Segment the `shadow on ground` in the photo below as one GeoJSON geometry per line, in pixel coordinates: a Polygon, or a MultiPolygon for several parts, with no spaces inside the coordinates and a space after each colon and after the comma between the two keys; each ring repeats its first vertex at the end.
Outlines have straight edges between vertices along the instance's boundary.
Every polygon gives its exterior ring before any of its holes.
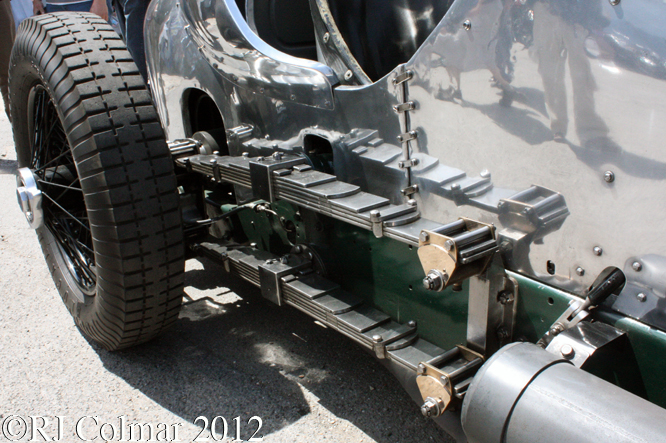
{"type": "Polygon", "coordinates": [[[179,321],[173,329],[155,341],[124,352],[110,353],[95,347],[106,368],[167,409],[193,423],[197,416],[234,418],[239,415],[245,420],[254,415],[262,416],[264,437],[298,420],[311,411],[300,385],[320,399],[318,403],[340,418],[348,420],[378,442],[435,441],[448,441],[448,436],[432,422],[421,417],[417,406],[402,389],[396,379],[371,356],[353,342],[334,331],[316,325],[311,318],[290,307],[277,307],[261,298],[256,288],[225,273],[221,267],[202,259],[205,268],[188,272],[185,285],[188,293],[204,291],[215,294],[218,286],[231,289],[219,288],[220,296],[206,297],[185,304],[179,321]],[[232,293],[243,295],[242,299],[232,293]]]}

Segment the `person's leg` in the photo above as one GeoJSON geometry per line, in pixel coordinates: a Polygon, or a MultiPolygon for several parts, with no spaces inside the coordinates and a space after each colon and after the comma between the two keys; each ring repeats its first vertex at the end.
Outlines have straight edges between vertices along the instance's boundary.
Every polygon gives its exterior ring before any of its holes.
{"type": "Polygon", "coordinates": [[[0,90],[7,115],[11,121],[8,83],[8,74],[11,52],[15,36],[15,29],[12,12],[9,0],[0,0],[0,29],[4,30],[2,41],[0,41],[0,90]]]}
{"type": "Polygon", "coordinates": [[[126,44],[132,57],[145,81],[147,81],[147,72],[145,56],[143,26],[147,8],[149,4],[149,0],[119,0],[124,16],[124,35],[126,44]]]}
{"type": "Polygon", "coordinates": [[[92,0],[87,1],[78,3],[61,5],[51,4],[45,4],[45,9],[47,13],[60,12],[66,11],[75,12],[89,12],[92,5],[92,0]]]}

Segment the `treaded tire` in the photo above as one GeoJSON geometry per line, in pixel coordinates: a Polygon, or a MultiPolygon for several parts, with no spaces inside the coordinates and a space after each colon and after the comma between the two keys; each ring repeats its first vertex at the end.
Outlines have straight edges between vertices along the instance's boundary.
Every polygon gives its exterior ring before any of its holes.
{"type": "Polygon", "coordinates": [[[30,167],[35,151],[43,148],[35,146],[35,91],[50,98],[71,151],[69,169],[78,176],[85,203],[82,207],[83,219],[88,221],[90,242],[94,251],[94,263],[87,269],[93,277],[89,292],[78,283],[62,243],[45,224],[36,231],[49,268],[63,301],[84,334],[108,350],[117,350],[144,342],[156,336],[176,321],[182,300],[184,265],[184,249],[182,223],[173,164],[157,114],[142,78],[122,40],[105,21],[91,13],[57,13],[33,17],[22,22],[12,54],[10,72],[11,111],[19,167],[30,167]]]}

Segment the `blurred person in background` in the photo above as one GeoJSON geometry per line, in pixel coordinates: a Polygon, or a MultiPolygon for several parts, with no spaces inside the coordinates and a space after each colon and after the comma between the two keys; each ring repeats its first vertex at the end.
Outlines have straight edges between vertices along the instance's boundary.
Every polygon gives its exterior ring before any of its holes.
{"type": "Polygon", "coordinates": [[[98,15],[105,20],[108,20],[108,10],[106,0],[33,0],[33,11],[35,15],[46,13],[50,13],[64,11],[87,12],[91,12],[98,15]]]}

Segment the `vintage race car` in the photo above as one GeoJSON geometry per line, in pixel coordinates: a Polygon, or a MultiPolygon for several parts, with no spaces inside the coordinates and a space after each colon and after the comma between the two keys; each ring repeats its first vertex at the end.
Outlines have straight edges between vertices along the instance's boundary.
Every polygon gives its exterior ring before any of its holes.
{"type": "Polygon", "coordinates": [[[10,81],[14,133],[19,164],[17,197],[29,223],[35,228],[60,295],[84,334],[111,351],[150,340],[177,320],[182,298],[185,258],[199,254],[221,263],[227,271],[255,284],[272,304],[293,306],[366,348],[395,375],[422,410],[461,442],[587,442],[666,441],[666,252],[666,236],[660,231],[666,219],[666,31],[666,3],[656,0],[152,0],[144,25],[150,93],[119,36],[104,21],[88,13],[35,16],[22,24],[12,55],[10,81]]]}

